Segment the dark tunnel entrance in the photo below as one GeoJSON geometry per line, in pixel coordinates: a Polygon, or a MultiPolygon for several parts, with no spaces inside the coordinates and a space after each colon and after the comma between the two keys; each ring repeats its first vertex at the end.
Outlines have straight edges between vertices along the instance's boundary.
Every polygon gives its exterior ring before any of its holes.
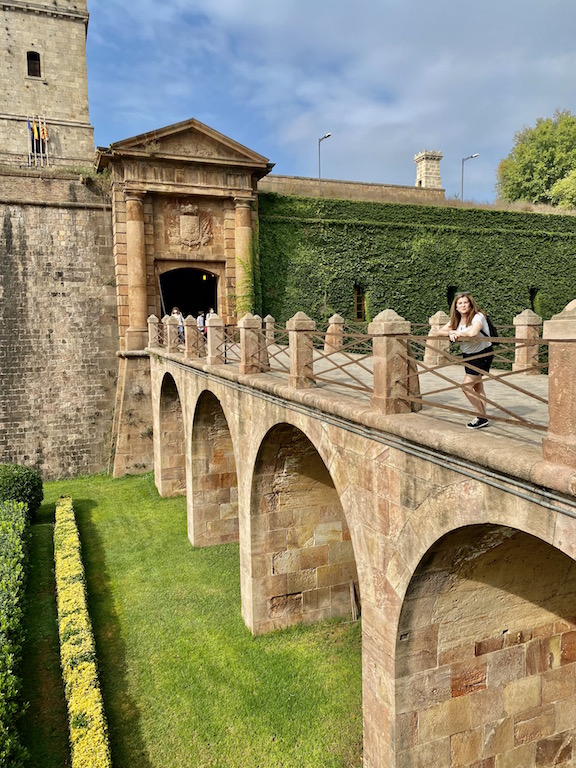
{"type": "Polygon", "coordinates": [[[169,314],[174,306],[178,307],[185,317],[189,315],[196,317],[199,311],[203,310],[205,314],[211,307],[218,314],[217,299],[217,276],[204,270],[193,268],[182,268],[169,271],[159,275],[162,316],[169,314]]]}

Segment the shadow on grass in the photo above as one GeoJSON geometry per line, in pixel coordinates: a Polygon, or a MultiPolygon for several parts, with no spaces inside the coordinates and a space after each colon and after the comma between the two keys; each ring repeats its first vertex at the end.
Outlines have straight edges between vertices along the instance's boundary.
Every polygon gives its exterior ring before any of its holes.
{"type": "Polygon", "coordinates": [[[136,768],[152,768],[141,733],[139,708],[128,692],[127,677],[126,649],[121,635],[120,624],[114,606],[110,581],[106,568],[105,550],[92,517],[92,510],[96,505],[91,499],[73,499],[77,523],[80,534],[87,585],[89,610],[95,636],[100,680],[108,724],[113,764],[120,766],[132,766],[136,768]]]}
{"type": "Polygon", "coordinates": [[[29,765],[47,768],[65,768],[70,765],[67,713],[60,664],[54,572],[53,533],[55,504],[44,504],[39,510],[31,528],[25,623],[26,634],[22,661],[23,699],[29,703],[20,725],[21,739],[29,754],[29,765]]]}

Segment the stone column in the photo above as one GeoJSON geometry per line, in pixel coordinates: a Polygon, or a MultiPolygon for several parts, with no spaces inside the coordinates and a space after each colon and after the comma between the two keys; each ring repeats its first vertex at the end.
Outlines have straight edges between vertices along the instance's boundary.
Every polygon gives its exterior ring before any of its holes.
{"type": "Polygon", "coordinates": [[[515,329],[515,335],[519,342],[515,346],[515,359],[512,368],[513,371],[520,372],[526,375],[536,375],[540,374],[540,369],[538,365],[539,359],[539,346],[540,334],[542,326],[542,318],[531,310],[527,309],[513,318],[513,322],[515,329]],[[533,340],[535,344],[530,344],[533,340]]]}
{"type": "Polygon", "coordinates": [[[126,193],[126,237],[129,326],[126,332],[126,350],[144,349],[146,343],[147,329],[147,315],[148,309],[145,241],[144,217],[143,212],[143,196],[126,193]]]}
{"type": "Polygon", "coordinates": [[[576,299],[567,305],[565,309],[550,320],[544,322],[543,338],[549,340],[549,371],[548,375],[549,391],[549,421],[547,434],[542,443],[544,459],[554,463],[576,468],[576,299]]]}
{"type": "Polygon", "coordinates": [[[370,404],[385,414],[407,413],[415,409],[413,405],[405,399],[407,392],[415,393],[418,389],[416,377],[408,385],[408,373],[415,373],[415,365],[411,365],[407,358],[407,346],[405,337],[410,334],[411,324],[398,315],[394,310],[389,309],[380,313],[368,326],[368,333],[373,336],[374,374],[374,389],[370,404]]]}
{"type": "Polygon", "coordinates": [[[429,318],[430,330],[428,335],[429,341],[426,345],[424,355],[424,365],[431,367],[435,367],[447,361],[441,352],[448,352],[450,345],[450,341],[448,337],[440,336],[437,335],[439,329],[443,327],[449,320],[449,315],[442,311],[439,311],[429,318]]]}
{"type": "Polygon", "coordinates": [[[303,312],[299,312],[285,324],[289,334],[289,345],[290,365],[289,386],[296,388],[310,388],[315,386],[315,380],[313,370],[313,341],[311,332],[315,330],[316,324],[303,312]]]}
{"type": "Polygon", "coordinates": [[[239,198],[235,200],[235,271],[236,315],[240,316],[251,310],[253,288],[252,284],[253,276],[252,271],[253,253],[252,200],[239,198]]]}
{"type": "Polygon", "coordinates": [[[184,319],[185,347],[185,358],[190,359],[204,357],[206,353],[206,341],[202,333],[198,328],[195,318],[190,315],[184,319]]]}
{"type": "Polygon", "coordinates": [[[329,325],[326,333],[324,347],[324,352],[328,354],[341,351],[343,347],[343,330],[344,318],[335,313],[329,320],[329,325]]]}
{"type": "Polygon", "coordinates": [[[260,317],[248,313],[238,321],[238,325],[240,332],[240,356],[239,373],[244,374],[261,373],[261,332],[262,322],[260,317]]]}
{"type": "Polygon", "coordinates": [[[216,314],[206,317],[207,339],[207,363],[210,365],[218,365],[224,363],[224,327],[223,320],[216,314]]]}
{"type": "Polygon", "coordinates": [[[155,315],[151,315],[148,319],[148,347],[155,347],[159,346],[158,336],[159,320],[155,315]]]}

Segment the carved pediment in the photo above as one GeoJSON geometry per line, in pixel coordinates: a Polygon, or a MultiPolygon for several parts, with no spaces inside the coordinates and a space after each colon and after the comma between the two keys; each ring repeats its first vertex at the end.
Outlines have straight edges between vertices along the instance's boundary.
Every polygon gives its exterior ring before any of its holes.
{"type": "Polygon", "coordinates": [[[203,162],[249,167],[262,176],[269,172],[272,166],[266,158],[194,119],[186,121],[142,134],[110,145],[108,150],[99,149],[99,164],[107,166],[107,160],[115,156],[134,157],[145,157],[170,160],[177,159],[181,161],[203,162]]]}

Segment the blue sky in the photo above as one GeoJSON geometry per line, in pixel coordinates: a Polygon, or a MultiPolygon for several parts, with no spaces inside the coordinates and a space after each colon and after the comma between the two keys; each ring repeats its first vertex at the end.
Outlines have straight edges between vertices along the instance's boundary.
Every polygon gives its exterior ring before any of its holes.
{"type": "Polygon", "coordinates": [[[318,138],[328,132],[333,135],[322,143],[322,176],[326,178],[406,185],[415,184],[414,155],[424,149],[442,150],[441,174],[447,197],[460,196],[462,158],[477,152],[480,156],[465,163],[465,198],[480,202],[493,201],[497,164],[512,149],[515,132],[563,108],[576,113],[576,1],[567,0],[347,0],[88,0],[90,20],[87,43],[90,113],[98,147],[193,117],[269,158],[275,165],[273,173],[316,177],[318,172],[318,138]]]}

